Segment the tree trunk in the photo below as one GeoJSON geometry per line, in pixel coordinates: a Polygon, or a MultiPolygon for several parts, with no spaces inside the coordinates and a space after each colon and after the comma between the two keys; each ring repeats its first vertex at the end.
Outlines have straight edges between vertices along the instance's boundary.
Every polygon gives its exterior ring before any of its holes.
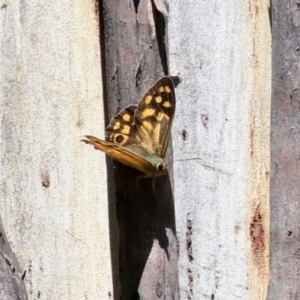
{"type": "Polygon", "coordinates": [[[0,210],[8,241],[20,264],[21,274],[26,270],[25,283],[29,299],[112,299],[112,287],[106,182],[105,157],[93,151],[80,142],[83,135],[88,133],[103,134],[104,128],[102,101],[102,83],[99,44],[99,31],[98,10],[96,4],[91,1],[67,1],[51,2],[29,1],[8,1],[7,6],[0,10],[1,71],[0,106],[1,121],[0,130],[1,144],[0,191],[1,195],[0,210]]]}
{"type": "Polygon", "coordinates": [[[299,115],[300,87],[299,80],[300,76],[299,63],[299,3],[292,1],[274,0],[273,5],[273,17],[272,28],[273,38],[272,42],[273,52],[272,110],[271,127],[271,221],[271,280],[267,299],[300,299],[299,236],[300,232],[299,227],[300,213],[299,206],[300,190],[299,186],[300,180],[300,138],[299,115]]]}
{"type": "Polygon", "coordinates": [[[1,299],[27,299],[25,285],[29,299],[245,299],[299,299],[298,235],[299,163],[299,88],[298,51],[299,4],[294,1],[273,0],[273,54],[272,113],[270,118],[271,88],[271,10],[267,1],[207,1],[201,2],[169,1],[168,8],[162,0],[134,1],[99,1],[99,8],[93,1],[33,2],[4,1],[0,2],[0,112],[1,116],[0,131],[1,146],[0,157],[0,210],[2,221],[0,227],[1,299]],[[172,141],[168,155],[169,175],[156,180],[153,190],[151,179],[136,179],[138,173],[110,159],[79,142],[84,134],[90,134],[104,138],[104,123],[129,104],[136,104],[151,85],[164,74],[178,74],[182,75],[182,82],[176,90],[177,104],[172,141]],[[270,161],[270,119],[271,124],[271,166],[270,161]],[[271,174],[269,198],[269,174],[271,167],[271,174]],[[271,256],[269,275],[269,252],[271,256]]]}
{"type": "Polygon", "coordinates": [[[179,282],[181,299],[265,299],[269,280],[269,143],[271,59],[270,28],[267,1],[205,1],[189,3],[182,1],[169,2],[169,37],[170,69],[179,71],[183,79],[177,90],[177,108],[173,131],[174,158],[174,189],[176,224],[179,249],[179,282]]]}

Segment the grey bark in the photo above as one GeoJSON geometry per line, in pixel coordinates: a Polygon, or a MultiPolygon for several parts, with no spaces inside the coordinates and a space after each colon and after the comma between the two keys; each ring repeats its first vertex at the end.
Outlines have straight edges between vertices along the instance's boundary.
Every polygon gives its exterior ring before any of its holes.
{"type": "Polygon", "coordinates": [[[268,299],[298,299],[300,295],[300,266],[299,262],[300,232],[299,222],[300,218],[299,200],[300,196],[299,184],[300,180],[300,129],[299,124],[300,116],[299,112],[300,94],[300,87],[299,80],[300,76],[299,61],[299,40],[300,36],[299,29],[300,24],[299,3],[292,1],[274,0],[272,4],[272,63],[273,67],[272,80],[272,106],[271,129],[271,180],[270,184],[271,210],[271,260],[270,271],[271,279],[268,294],[268,299]]]}

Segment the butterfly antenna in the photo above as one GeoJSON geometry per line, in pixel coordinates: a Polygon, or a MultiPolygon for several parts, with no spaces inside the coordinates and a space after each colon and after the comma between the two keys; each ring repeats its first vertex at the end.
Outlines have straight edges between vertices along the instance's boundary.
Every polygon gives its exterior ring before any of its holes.
{"type": "Polygon", "coordinates": [[[203,160],[203,159],[199,157],[195,157],[195,158],[180,159],[176,160],[168,161],[167,164],[178,162],[192,161],[199,160],[203,160]]]}
{"type": "Polygon", "coordinates": [[[136,185],[135,190],[133,194],[134,196],[138,190],[138,183],[140,176],[137,176],[136,179],[136,185]]]}

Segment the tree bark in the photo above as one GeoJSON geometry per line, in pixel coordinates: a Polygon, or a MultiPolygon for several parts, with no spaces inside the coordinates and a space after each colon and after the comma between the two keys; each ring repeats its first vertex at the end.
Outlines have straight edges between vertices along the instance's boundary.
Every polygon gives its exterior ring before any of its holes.
{"type": "Polygon", "coordinates": [[[299,205],[300,191],[299,187],[300,177],[300,162],[299,158],[300,140],[299,113],[300,93],[299,44],[299,29],[300,23],[299,4],[295,1],[274,0],[273,4],[272,17],[272,49],[273,57],[272,104],[271,127],[271,180],[270,184],[271,194],[271,279],[269,288],[268,299],[298,299],[300,295],[300,272],[299,263],[300,231],[299,226],[300,214],[299,205]]]}
{"type": "MultiPolygon", "coordinates": [[[[120,278],[120,286],[115,285],[115,296],[124,299],[150,299],[167,298],[178,299],[177,252],[174,207],[170,178],[166,176],[155,179],[155,185],[153,189],[151,179],[137,178],[140,174],[122,164],[114,163],[114,175],[110,168],[109,182],[114,182],[114,190],[110,195],[111,238],[114,272],[116,279],[119,272],[120,278]],[[116,239],[114,221],[117,214],[118,242],[116,239]]],[[[168,68],[166,59],[167,55],[167,43],[165,16],[157,8],[154,1],[103,1],[105,64],[106,96],[109,119],[125,107],[131,104],[137,104],[143,95],[159,77],[167,73],[168,68]]],[[[172,156],[168,153],[168,162],[172,156]]]]}
{"type": "Polygon", "coordinates": [[[179,282],[181,299],[265,299],[269,280],[269,138],[271,71],[271,43],[268,5],[267,1],[196,1],[192,2],[178,1],[169,1],[169,37],[170,69],[179,71],[183,80],[177,90],[177,109],[173,129],[174,183],[174,189],[176,224],[179,249],[179,282]]]}
{"type": "Polygon", "coordinates": [[[1,219],[0,220],[0,299],[5,300],[17,299],[24,300],[28,299],[25,287],[24,281],[23,281],[26,275],[26,271],[20,269],[20,268],[15,255],[12,250],[8,242],[3,226],[1,219]]]}
{"type": "MultiPolygon", "coordinates": [[[[80,141],[85,133],[101,134],[104,130],[104,122],[102,104],[102,85],[99,43],[99,22],[97,5],[91,1],[73,1],[43,2],[34,1],[7,1],[7,6],[0,11],[0,39],[1,43],[0,60],[0,200],[0,211],[8,242],[16,255],[22,273],[26,271],[24,280],[29,299],[113,299],[111,269],[106,181],[105,156],[95,152],[80,141]]],[[[8,271],[13,276],[9,266],[2,261],[1,271],[8,271]]],[[[9,263],[17,266],[10,255],[5,254],[9,263]]],[[[15,300],[17,291],[11,294],[11,299],[15,300]]],[[[0,284],[11,286],[9,282],[0,284]]]]}

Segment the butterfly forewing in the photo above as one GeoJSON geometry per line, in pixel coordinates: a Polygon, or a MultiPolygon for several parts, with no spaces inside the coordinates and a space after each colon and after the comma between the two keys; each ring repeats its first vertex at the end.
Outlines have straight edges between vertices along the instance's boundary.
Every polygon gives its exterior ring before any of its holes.
{"type": "Polygon", "coordinates": [[[173,82],[170,77],[162,77],[152,86],[139,103],[135,111],[135,121],[137,129],[145,146],[151,153],[156,154],[164,158],[167,148],[174,114],[175,108],[175,95],[173,82]]]}

